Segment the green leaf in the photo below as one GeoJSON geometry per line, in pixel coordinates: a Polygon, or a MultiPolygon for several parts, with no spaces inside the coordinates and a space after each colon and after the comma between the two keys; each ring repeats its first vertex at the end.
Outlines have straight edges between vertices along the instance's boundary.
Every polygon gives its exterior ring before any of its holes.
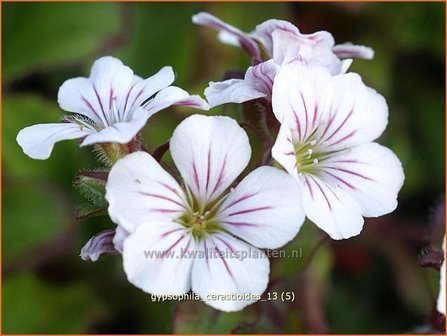
{"type": "Polygon", "coordinates": [[[68,227],[72,214],[70,209],[71,201],[68,205],[63,203],[67,195],[63,194],[63,191],[50,184],[38,183],[31,184],[29,180],[28,183],[18,184],[12,184],[6,183],[2,198],[3,216],[3,261],[7,263],[16,257],[22,256],[26,253],[55,239],[68,227]]]}
{"type": "Polygon", "coordinates": [[[105,308],[92,293],[89,288],[80,283],[61,286],[51,286],[33,275],[22,273],[5,280],[3,284],[3,300],[2,304],[3,332],[7,334],[17,333],[26,334],[30,333],[37,334],[58,334],[81,333],[86,332],[88,323],[95,316],[103,314],[105,308]]]}
{"type": "Polygon", "coordinates": [[[298,275],[309,263],[314,261],[308,258],[317,258],[320,251],[321,247],[316,247],[316,245],[321,244],[321,238],[322,240],[321,231],[313,223],[308,220],[306,220],[299,233],[293,240],[279,250],[278,249],[277,258],[275,255],[271,254],[273,258],[270,259],[271,265],[270,279],[274,279],[291,276],[298,275]]]}
{"type": "Polygon", "coordinates": [[[99,208],[104,208],[107,206],[107,202],[105,198],[105,186],[107,179],[107,171],[85,171],[78,174],[75,178],[74,182],[75,186],[79,189],[82,195],[93,205],[99,208]]]}
{"type": "Polygon", "coordinates": [[[121,55],[135,71],[135,73],[145,78],[152,75],[162,67],[168,65],[172,66],[177,73],[177,78],[174,85],[181,86],[186,76],[190,75],[193,70],[190,66],[191,59],[190,55],[194,49],[192,42],[194,25],[191,21],[191,16],[199,10],[197,4],[181,3],[133,3],[128,6],[129,13],[132,17],[132,25],[133,29],[130,33],[130,39],[128,48],[121,55]]]}
{"type": "Polygon", "coordinates": [[[76,219],[81,220],[93,217],[102,216],[107,216],[108,214],[107,209],[106,207],[102,208],[99,208],[93,205],[89,204],[82,204],[77,208],[76,213],[76,219]]]}
{"type": "Polygon", "coordinates": [[[199,301],[187,301],[183,302],[179,302],[176,306],[173,331],[175,333],[189,334],[210,333],[232,333],[246,326],[254,324],[257,319],[258,313],[254,304],[248,307],[239,312],[226,313],[215,309],[199,301]]]}
{"type": "Polygon", "coordinates": [[[3,80],[8,81],[22,76],[34,70],[47,68],[62,64],[68,64],[91,55],[105,45],[105,41],[118,31],[120,23],[118,4],[108,3],[9,3],[2,5],[3,33],[3,80]]]}

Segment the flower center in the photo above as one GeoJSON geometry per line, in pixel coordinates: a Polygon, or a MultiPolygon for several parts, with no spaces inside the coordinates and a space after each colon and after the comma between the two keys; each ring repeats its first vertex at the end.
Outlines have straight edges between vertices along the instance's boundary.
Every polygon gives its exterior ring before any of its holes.
{"type": "Polygon", "coordinates": [[[219,228],[219,224],[209,210],[204,213],[196,212],[192,213],[188,212],[181,216],[177,221],[177,222],[190,229],[194,237],[198,239],[202,238],[206,233],[211,233],[217,231],[219,228]]]}
{"type": "Polygon", "coordinates": [[[305,144],[300,144],[295,146],[295,151],[297,162],[297,169],[299,174],[306,172],[312,172],[315,168],[315,166],[319,163],[319,159],[321,155],[315,151],[316,140],[306,142],[305,144]]]}
{"type": "Polygon", "coordinates": [[[297,161],[296,167],[299,175],[303,174],[301,173],[317,174],[320,166],[319,164],[325,159],[331,156],[334,152],[322,150],[322,149],[317,143],[317,139],[312,139],[312,135],[306,142],[299,144],[295,144],[295,153],[297,161]]]}
{"type": "Polygon", "coordinates": [[[207,233],[212,233],[222,229],[217,219],[216,219],[220,206],[225,199],[225,196],[209,204],[202,206],[195,200],[187,185],[185,185],[186,193],[189,206],[185,213],[175,221],[189,229],[190,229],[193,235],[196,239],[200,239],[207,233]]]}

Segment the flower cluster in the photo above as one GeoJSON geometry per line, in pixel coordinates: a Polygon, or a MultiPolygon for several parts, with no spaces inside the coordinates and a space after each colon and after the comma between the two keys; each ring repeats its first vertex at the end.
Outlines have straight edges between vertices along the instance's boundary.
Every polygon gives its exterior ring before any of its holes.
{"type": "Polygon", "coordinates": [[[252,63],[242,78],[210,83],[205,90],[206,101],[170,84],[175,80],[172,68],[166,66],[153,76],[143,80],[114,57],[102,57],[93,64],[90,77],[69,79],[59,88],[58,101],[61,108],[74,114],[62,118],[62,123],[34,125],[21,130],[16,139],[26,154],[35,159],[48,159],[55,143],[67,139],[81,139],[81,146],[94,145],[106,159],[107,167],[88,173],[80,173],[77,180],[82,184],[92,183],[104,186],[109,217],[117,226],[93,236],[81,251],[82,259],[96,261],[100,255],[118,253],[122,255],[124,269],[129,281],[146,292],[157,295],[178,295],[193,291],[212,307],[225,311],[236,311],[257,300],[267,287],[269,275],[269,258],[229,258],[254,249],[257,256],[264,256],[262,249],[280,248],[296,237],[306,217],[335,240],[349,238],[361,232],[365,217],[377,217],[391,212],[397,207],[397,195],[404,181],[404,174],[399,160],[391,150],[374,142],[386,128],[388,109],[384,98],[363,83],[359,75],[347,72],[353,57],[372,59],[373,51],[368,47],[349,44],[336,45],[331,34],[324,31],[304,35],[291,23],[279,20],[267,20],[250,33],[245,33],[207,13],[194,15],[192,22],[218,29],[220,41],[243,48],[251,57],[252,63]],[[261,117],[277,120],[267,131],[275,136],[265,149],[268,160],[259,164],[251,162],[251,147],[247,135],[239,123],[229,117],[194,115],[187,117],[178,125],[169,141],[169,150],[178,174],[166,170],[158,151],[147,153],[141,143],[140,132],[152,115],[172,105],[182,105],[204,110],[226,103],[242,103],[256,99],[265,112],[261,117]],[[215,300],[211,298],[228,295],[248,297],[244,300],[215,300]]]}

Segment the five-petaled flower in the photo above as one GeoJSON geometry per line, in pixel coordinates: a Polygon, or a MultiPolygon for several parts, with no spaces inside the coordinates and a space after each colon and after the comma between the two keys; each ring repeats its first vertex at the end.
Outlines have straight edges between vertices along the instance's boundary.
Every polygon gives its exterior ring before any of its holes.
{"type": "Polygon", "coordinates": [[[397,205],[396,197],[404,181],[404,176],[401,163],[392,151],[372,141],[381,135],[387,124],[388,110],[384,98],[372,89],[365,86],[358,75],[351,73],[333,76],[323,67],[312,66],[296,61],[283,66],[277,75],[273,88],[272,104],[274,114],[282,124],[272,152],[273,158],[298,180],[303,189],[303,205],[306,216],[335,239],[347,238],[359,234],[363,226],[363,217],[376,217],[393,211],[397,205]]]}
{"type": "Polygon", "coordinates": [[[231,188],[232,184],[248,164],[251,154],[247,135],[232,118],[195,115],[186,119],[176,128],[170,142],[170,148],[173,160],[183,179],[182,186],[170,175],[146,152],[135,152],[118,161],[111,170],[106,188],[106,197],[109,203],[109,215],[118,226],[114,241],[116,247],[123,255],[124,268],[130,282],[147,292],[155,294],[182,294],[192,289],[208,304],[220,310],[229,311],[239,310],[256,300],[254,296],[262,294],[267,287],[269,270],[269,261],[258,248],[279,248],[295,237],[304,219],[304,214],[301,207],[301,193],[298,183],[287,173],[277,168],[262,166],[249,173],[236,187],[231,188]],[[210,295],[227,295],[246,294],[250,297],[245,300],[213,300],[210,295]],[[242,255],[257,256],[242,259],[242,255]]]}
{"type": "Polygon", "coordinates": [[[170,85],[176,78],[171,67],[164,67],[156,74],[144,80],[136,75],[118,59],[109,56],[98,59],[94,64],[89,78],[80,77],[66,80],[60,88],[58,94],[58,103],[62,109],[75,114],[63,118],[62,123],[40,124],[27,127],[20,131],[17,137],[18,142],[28,156],[35,159],[48,159],[55,143],[62,140],[83,138],[81,146],[85,146],[97,143],[116,143],[125,144],[131,141],[144,126],[149,118],[155,113],[172,105],[184,105],[202,109],[209,109],[208,104],[198,96],[191,96],[183,89],[170,85]]]}
{"type": "Polygon", "coordinates": [[[309,64],[325,67],[334,75],[346,72],[352,61],[350,57],[369,59],[373,57],[373,50],[369,47],[353,45],[348,43],[336,45],[333,37],[329,32],[321,31],[310,34],[302,34],[297,27],[287,21],[271,19],[259,24],[252,33],[245,33],[225,23],[208,13],[202,12],[192,17],[194,23],[211,27],[219,31],[219,39],[225,43],[242,47],[252,58],[252,65],[245,74],[244,79],[231,79],[221,82],[211,82],[209,86],[204,92],[211,106],[215,106],[226,103],[238,103],[262,97],[270,101],[273,81],[280,66],[294,60],[299,59],[309,64]]]}

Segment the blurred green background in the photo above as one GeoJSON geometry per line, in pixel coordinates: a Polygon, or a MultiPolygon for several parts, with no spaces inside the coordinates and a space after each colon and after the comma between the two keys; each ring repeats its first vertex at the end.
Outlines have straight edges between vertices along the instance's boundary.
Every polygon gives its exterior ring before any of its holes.
{"type": "MultiPolygon", "coordinates": [[[[232,332],[255,333],[316,333],[329,331],[335,333],[394,333],[429,331],[433,322],[439,322],[439,317],[432,313],[438,289],[438,271],[417,266],[422,249],[439,249],[445,214],[436,205],[443,202],[445,161],[445,3],[2,3],[2,152],[3,173],[2,178],[2,309],[3,333],[223,333],[232,332]],[[403,163],[407,179],[399,197],[399,207],[393,214],[367,221],[360,237],[338,242],[325,240],[317,250],[313,248],[322,235],[308,222],[288,249],[303,248],[303,260],[273,259],[269,291],[293,291],[296,295],[295,303],[261,302],[239,313],[219,313],[198,302],[152,303],[149,296],[127,282],[119,256],[105,257],[94,263],[82,261],[78,256],[81,248],[92,234],[114,226],[108,218],[102,217],[76,222],[74,212],[83,199],[72,186],[72,178],[79,170],[96,167],[95,158],[88,148],[79,149],[77,141],[58,142],[50,159],[43,161],[33,160],[23,154],[15,139],[19,130],[32,124],[58,121],[63,114],[56,102],[57,90],[65,79],[87,75],[94,60],[103,55],[115,55],[142,77],[148,77],[165,65],[172,65],[178,74],[175,84],[193,93],[202,94],[208,82],[220,80],[226,70],[243,70],[249,65],[249,58],[239,49],[218,43],[214,30],[193,25],[190,16],[200,11],[207,11],[247,32],[268,18],[285,19],[295,23],[304,34],[320,30],[330,30],[338,43],[349,41],[373,47],[376,53],[372,61],[354,60],[351,70],[360,73],[364,81],[386,97],[390,110],[389,126],[379,141],[393,149],[403,163]]],[[[172,108],[151,118],[143,135],[150,151],[168,140],[178,122],[193,111],[172,108]]],[[[239,107],[230,105],[224,111],[237,116],[239,107]]],[[[216,108],[208,113],[220,114],[223,108],[216,108]]]]}

